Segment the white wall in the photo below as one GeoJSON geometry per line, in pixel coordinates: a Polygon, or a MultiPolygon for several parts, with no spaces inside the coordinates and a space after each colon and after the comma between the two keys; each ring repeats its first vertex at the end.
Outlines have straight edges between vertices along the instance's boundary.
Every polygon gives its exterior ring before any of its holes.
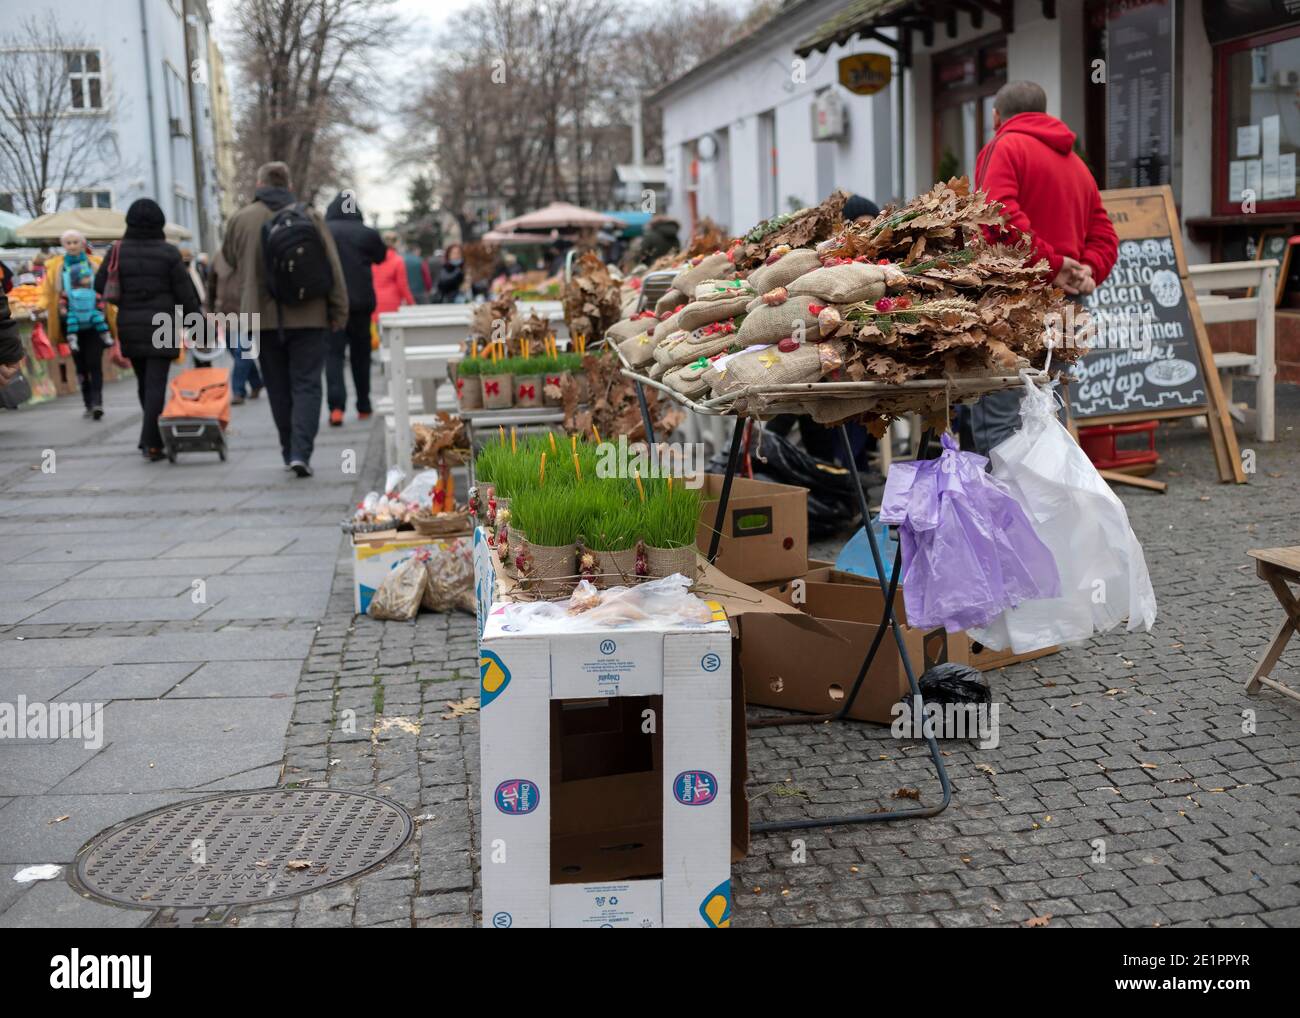
{"type": "Polygon", "coordinates": [[[748,229],[768,215],[762,207],[762,174],[767,172],[770,158],[761,139],[760,114],[774,110],[777,163],[776,197],[778,211],[787,211],[791,195],[808,204],[824,199],[817,185],[817,144],[830,147],[835,185],[883,204],[892,194],[892,182],[887,174],[881,180],[878,167],[890,168],[892,145],[888,103],[840,90],[848,116],[848,135],[840,141],[814,143],[811,139],[811,107],[818,90],[836,85],[839,58],[855,52],[893,52],[877,43],[857,41],[807,58],[805,81],[793,81],[794,46],[843,5],[829,0],[801,12],[785,13],[777,30],[753,41],[740,54],[719,64],[663,101],[665,151],[672,191],[668,211],[686,226],[689,222],[689,158],[686,145],[705,134],[727,129],[730,159],[726,187],[718,186],[716,167],[701,163],[697,212],[713,218],[734,234],[748,229]]]}

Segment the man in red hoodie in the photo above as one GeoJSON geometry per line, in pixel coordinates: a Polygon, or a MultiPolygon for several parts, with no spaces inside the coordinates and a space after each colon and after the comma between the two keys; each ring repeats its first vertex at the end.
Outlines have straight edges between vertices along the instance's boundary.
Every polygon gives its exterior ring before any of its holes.
{"type": "MultiPolygon", "coordinates": [[[[994,101],[994,137],[977,156],[975,182],[991,199],[1001,203],[1012,234],[1018,231],[1031,239],[1035,248],[1030,261],[1046,259],[1048,278],[1076,299],[1091,292],[1107,277],[1117,258],[1118,240],[1090,171],[1073,150],[1076,136],[1062,121],[1046,113],[1046,93],[1034,82],[1009,82],[998,91],[994,101]]],[[[984,453],[1015,431],[1018,424],[1019,393],[1013,390],[986,397],[972,409],[971,425],[977,451],[984,453]]]]}

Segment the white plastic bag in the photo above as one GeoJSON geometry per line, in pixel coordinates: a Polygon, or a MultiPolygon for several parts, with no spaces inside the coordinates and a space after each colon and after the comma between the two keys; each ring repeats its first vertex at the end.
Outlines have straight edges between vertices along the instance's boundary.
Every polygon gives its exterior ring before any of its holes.
{"type": "Polygon", "coordinates": [[[1031,519],[1038,534],[1056,558],[1061,582],[1062,597],[1029,601],[1007,610],[984,628],[970,630],[970,636],[991,649],[1025,653],[1053,645],[1082,641],[1095,632],[1105,632],[1127,618],[1129,631],[1150,630],[1156,618],[1156,601],[1140,543],[1130,527],[1124,506],[1056,416],[1055,392],[1027,384],[1021,407],[1022,427],[989,452],[994,476],[1005,483],[1031,519]]]}
{"type": "Polygon", "coordinates": [[[548,632],[585,631],[595,627],[667,627],[704,625],[712,621],[712,610],[706,601],[688,592],[692,581],[682,574],[673,575],[630,586],[615,586],[601,591],[585,579],[579,582],[570,598],[564,601],[512,602],[505,608],[505,623],[512,631],[535,633],[548,632]]]}

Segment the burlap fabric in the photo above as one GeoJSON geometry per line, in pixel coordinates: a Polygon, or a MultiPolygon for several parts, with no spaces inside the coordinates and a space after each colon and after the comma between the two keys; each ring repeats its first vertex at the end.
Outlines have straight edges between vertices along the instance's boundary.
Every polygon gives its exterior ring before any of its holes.
{"type": "Polygon", "coordinates": [[[845,304],[861,301],[874,301],[884,296],[886,291],[886,275],[882,266],[864,263],[849,263],[820,268],[799,277],[787,286],[788,293],[808,295],[817,299],[818,303],[845,304]]]}
{"type": "Polygon", "coordinates": [[[741,346],[774,343],[795,333],[796,323],[803,323],[805,338],[816,339],[819,335],[817,324],[817,315],[809,310],[809,305],[818,302],[806,295],[792,296],[779,304],[766,304],[761,297],[750,303],[745,319],[737,331],[741,346]]]}
{"type": "Polygon", "coordinates": [[[611,341],[617,346],[623,341],[645,331],[648,327],[652,329],[657,325],[657,318],[639,317],[634,319],[629,318],[619,321],[606,330],[605,337],[607,341],[611,341]]]}
{"type": "Polygon", "coordinates": [[[662,295],[656,303],[654,309],[657,314],[661,315],[665,312],[687,302],[689,298],[686,292],[671,287],[667,292],[662,295]]]}
{"type": "Polygon", "coordinates": [[[757,293],[763,293],[780,286],[787,286],[796,279],[821,267],[820,259],[813,250],[804,248],[792,250],[770,264],[763,265],[753,270],[747,278],[757,293]]]}
{"type": "Polygon", "coordinates": [[[655,328],[653,333],[653,337],[656,343],[660,343],[668,336],[681,328],[680,321],[680,316],[681,312],[676,312],[665,319],[661,320],[655,328]]]}
{"type": "Polygon", "coordinates": [[[679,314],[679,323],[681,328],[692,330],[711,323],[731,318],[743,312],[747,306],[757,295],[747,283],[737,280],[733,281],[712,280],[697,286],[694,299],[679,314]]]}
{"type": "Polygon", "coordinates": [[[653,359],[658,363],[668,366],[683,362],[675,359],[674,354],[676,347],[682,344],[689,338],[690,334],[684,330],[677,330],[654,347],[653,359]]]}
{"type": "Polygon", "coordinates": [[[734,267],[724,252],[717,252],[711,255],[703,256],[697,261],[684,267],[673,280],[672,288],[686,294],[693,294],[696,286],[708,280],[732,278],[734,274],[734,267]]]}
{"type": "Polygon", "coordinates": [[[664,352],[662,361],[670,366],[680,366],[697,360],[702,357],[711,357],[729,349],[746,345],[740,342],[738,331],[709,333],[705,328],[687,334],[683,340],[664,352]]]}
{"type": "MultiPolygon", "coordinates": [[[[643,328],[640,333],[622,341],[618,346],[619,351],[632,366],[637,367],[644,365],[653,360],[655,343],[652,335],[643,328]]],[[[645,324],[650,324],[648,319],[645,324]]]]}
{"type": "Polygon", "coordinates": [[[666,384],[685,397],[693,399],[709,392],[709,385],[704,376],[708,368],[708,363],[691,362],[693,363],[674,368],[666,372],[663,379],[666,384]]]}

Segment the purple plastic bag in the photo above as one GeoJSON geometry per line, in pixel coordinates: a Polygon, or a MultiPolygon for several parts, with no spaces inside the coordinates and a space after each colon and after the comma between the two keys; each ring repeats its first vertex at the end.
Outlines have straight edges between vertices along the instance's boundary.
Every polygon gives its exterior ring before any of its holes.
{"type": "Polygon", "coordinates": [[[908,625],[923,629],[944,626],[950,633],[985,625],[1006,609],[1027,600],[1060,596],[1060,581],[1053,554],[1037,536],[1027,516],[1005,486],[985,471],[986,457],[960,451],[948,433],[942,435],[943,453],[937,460],[894,463],[889,470],[879,521],[899,527],[901,536],[902,581],[908,625]]]}

